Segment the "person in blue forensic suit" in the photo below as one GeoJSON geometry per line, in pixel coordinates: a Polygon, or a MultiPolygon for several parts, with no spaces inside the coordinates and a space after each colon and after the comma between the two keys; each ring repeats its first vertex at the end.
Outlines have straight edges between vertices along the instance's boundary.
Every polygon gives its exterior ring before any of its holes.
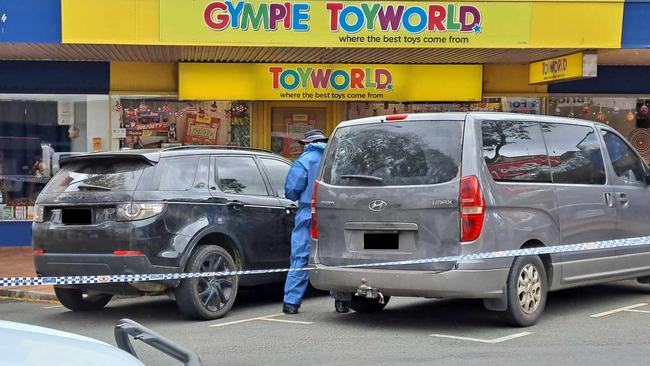
{"type": "MultiPolygon", "coordinates": [[[[320,164],[328,139],[322,130],[312,130],[304,133],[304,139],[300,140],[301,144],[305,145],[304,152],[294,162],[285,181],[285,194],[288,199],[299,202],[299,207],[295,219],[295,224],[291,238],[291,268],[307,268],[311,247],[311,200],[313,187],[320,164]]],[[[308,271],[303,271],[288,272],[284,290],[284,297],[283,312],[287,314],[297,314],[308,284],[308,271]]]]}

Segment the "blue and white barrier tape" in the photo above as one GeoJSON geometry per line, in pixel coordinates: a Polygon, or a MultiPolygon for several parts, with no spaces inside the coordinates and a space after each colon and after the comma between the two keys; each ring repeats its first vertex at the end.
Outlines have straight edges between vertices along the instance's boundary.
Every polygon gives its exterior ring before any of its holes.
{"type": "MultiPolygon", "coordinates": [[[[0,287],[17,287],[47,285],[75,285],[113,283],[122,283],[184,279],[188,278],[237,276],[315,270],[312,266],[303,268],[289,268],[254,270],[244,270],[224,272],[179,273],[159,274],[109,275],[43,277],[0,277],[0,287]]],[[[562,253],[641,246],[650,245],[650,236],[643,237],[591,242],[567,245],[510,250],[442,257],[421,259],[337,266],[337,268],[361,268],[446,262],[452,262],[502,258],[533,255],[562,253]]]]}

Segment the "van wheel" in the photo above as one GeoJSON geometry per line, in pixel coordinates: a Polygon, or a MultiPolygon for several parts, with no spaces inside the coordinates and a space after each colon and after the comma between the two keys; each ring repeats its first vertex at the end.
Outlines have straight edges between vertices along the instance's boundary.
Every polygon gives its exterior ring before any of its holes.
{"type": "MultiPolygon", "coordinates": [[[[204,277],[183,279],[180,284],[175,290],[176,302],[179,309],[182,313],[193,318],[206,320],[222,318],[234,304],[238,288],[238,276],[228,276],[226,277],[204,277]]],[[[186,272],[192,273],[205,272],[228,272],[238,270],[231,255],[223,248],[215,245],[201,246],[192,254],[186,267],[186,272]]]]}
{"type": "Polygon", "coordinates": [[[113,295],[107,294],[95,294],[89,295],[84,293],[81,289],[69,288],[64,288],[55,286],[54,289],[56,297],[62,305],[68,309],[75,311],[88,311],[99,310],[105,307],[105,306],[111,299],[113,295]]]}
{"type": "Polygon", "coordinates": [[[352,296],[350,306],[355,312],[364,313],[374,313],[382,311],[385,307],[390,299],[390,296],[385,296],[383,304],[379,302],[379,299],[375,299],[367,298],[356,296],[352,296]]]}
{"type": "Polygon", "coordinates": [[[514,326],[525,327],[535,324],[542,313],[544,309],[547,297],[547,279],[545,269],[541,259],[537,256],[526,256],[515,258],[507,280],[507,288],[508,306],[504,314],[505,320],[514,326]]]}

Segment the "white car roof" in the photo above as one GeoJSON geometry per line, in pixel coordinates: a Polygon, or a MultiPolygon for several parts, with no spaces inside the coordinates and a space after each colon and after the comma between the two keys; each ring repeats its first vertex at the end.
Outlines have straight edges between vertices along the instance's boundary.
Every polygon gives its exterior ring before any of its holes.
{"type": "Polygon", "coordinates": [[[27,324],[0,320],[0,354],[2,354],[3,364],[19,366],[60,365],[73,366],[84,366],[88,365],[107,366],[121,365],[126,366],[143,366],[145,365],[128,353],[101,341],[80,335],[27,324]]]}

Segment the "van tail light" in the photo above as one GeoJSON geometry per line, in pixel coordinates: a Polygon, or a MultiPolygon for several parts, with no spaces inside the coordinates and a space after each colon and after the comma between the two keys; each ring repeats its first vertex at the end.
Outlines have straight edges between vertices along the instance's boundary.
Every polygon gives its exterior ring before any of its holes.
{"type": "Polygon", "coordinates": [[[40,249],[36,249],[34,250],[33,251],[33,255],[42,255],[44,254],[44,250],[40,249]]]}
{"type": "Polygon", "coordinates": [[[476,176],[466,176],[461,179],[460,190],[461,230],[461,242],[470,242],[475,240],[480,236],[483,226],[485,214],[485,205],[479,181],[476,176]]]}
{"type": "Polygon", "coordinates": [[[317,216],[316,205],[317,195],[318,181],[315,181],[312,192],[311,205],[311,236],[314,240],[318,239],[318,233],[317,216]]]}

